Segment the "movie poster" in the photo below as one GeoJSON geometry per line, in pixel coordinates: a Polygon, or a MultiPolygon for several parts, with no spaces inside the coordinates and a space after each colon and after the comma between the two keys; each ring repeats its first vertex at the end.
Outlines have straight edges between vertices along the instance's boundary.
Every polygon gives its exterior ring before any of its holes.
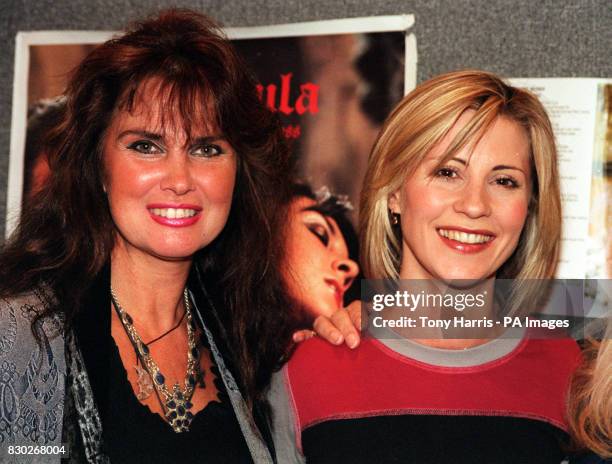
{"type": "MultiPolygon", "coordinates": [[[[300,176],[316,189],[326,186],[336,193],[348,195],[351,201],[356,205],[368,155],[385,116],[406,92],[414,88],[416,79],[416,41],[410,30],[415,21],[412,15],[403,15],[326,21],[250,28],[227,28],[226,32],[255,73],[259,82],[257,90],[263,102],[281,117],[284,132],[298,161],[300,176]]],[[[56,122],[63,103],[61,95],[72,71],[93,47],[111,37],[114,32],[92,31],[49,31],[45,32],[22,32],[17,35],[7,208],[6,236],[10,234],[28,196],[38,188],[48,174],[44,148],[39,142],[46,130],[56,122]]]]}

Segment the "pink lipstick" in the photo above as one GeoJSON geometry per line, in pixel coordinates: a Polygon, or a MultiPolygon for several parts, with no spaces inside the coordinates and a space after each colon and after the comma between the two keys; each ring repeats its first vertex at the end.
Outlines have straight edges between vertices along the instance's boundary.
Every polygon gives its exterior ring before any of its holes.
{"type": "Polygon", "coordinates": [[[157,203],[147,205],[147,208],[152,219],[159,224],[171,227],[183,227],[190,226],[198,222],[201,216],[202,207],[190,204],[174,204],[157,203]]]}

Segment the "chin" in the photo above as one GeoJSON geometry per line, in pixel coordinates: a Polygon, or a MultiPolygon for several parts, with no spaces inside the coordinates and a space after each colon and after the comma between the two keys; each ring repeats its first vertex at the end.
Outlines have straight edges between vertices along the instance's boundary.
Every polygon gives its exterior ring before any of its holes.
{"type": "Polygon", "coordinates": [[[174,261],[180,261],[185,260],[192,259],[193,255],[200,249],[192,246],[183,246],[179,247],[175,246],[163,246],[161,247],[157,247],[152,250],[153,255],[163,260],[174,261]]]}
{"type": "Polygon", "coordinates": [[[314,301],[313,304],[305,304],[304,306],[309,314],[314,318],[316,318],[319,316],[324,316],[329,318],[335,312],[336,308],[327,304],[321,304],[321,300],[319,300],[318,306],[314,301]]]}
{"type": "Polygon", "coordinates": [[[449,272],[448,270],[439,274],[435,278],[447,283],[451,284],[455,287],[462,288],[470,287],[478,282],[488,279],[490,276],[490,272],[482,270],[467,270],[463,268],[449,272]]]}

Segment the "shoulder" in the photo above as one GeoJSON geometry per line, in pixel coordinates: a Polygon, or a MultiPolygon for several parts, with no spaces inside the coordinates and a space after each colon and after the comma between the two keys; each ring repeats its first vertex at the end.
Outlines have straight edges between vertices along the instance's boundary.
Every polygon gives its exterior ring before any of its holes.
{"type": "Polygon", "coordinates": [[[334,364],[341,363],[347,361],[353,363],[371,350],[371,338],[363,337],[359,346],[355,349],[350,349],[344,344],[336,346],[319,337],[314,337],[304,342],[300,343],[294,352],[290,361],[290,365],[304,362],[315,363],[328,362],[334,364]]]}
{"type": "Polygon", "coordinates": [[[293,380],[296,375],[301,378],[301,374],[312,378],[312,373],[316,372],[319,377],[330,377],[342,376],[344,371],[355,372],[362,368],[369,368],[372,364],[385,361],[385,357],[373,338],[363,337],[359,346],[354,349],[350,349],[344,344],[336,346],[318,337],[314,337],[300,344],[295,351],[287,365],[288,377],[293,380]]]}
{"type": "Polygon", "coordinates": [[[577,342],[561,331],[547,334],[538,329],[528,333],[528,339],[522,352],[520,357],[526,362],[535,366],[547,366],[546,370],[554,370],[562,376],[570,376],[582,361],[582,356],[580,348],[577,342]]]}
{"type": "MultiPolygon", "coordinates": [[[[0,298],[0,356],[12,350],[18,340],[23,344],[34,340],[32,325],[35,321],[37,316],[45,311],[56,303],[51,291],[43,287],[39,287],[27,293],[7,298],[0,298]]],[[[35,328],[41,335],[49,339],[55,338],[62,335],[63,322],[60,315],[42,318],[36,322],[35,328]]]]}
{"type": "Polygon", "coordinates": [[[0,299],[0,384],[3,400],[0,404],[0,442],[8,444],[51,444],[60,442],[66,370],[64,351],[63,322],[59,316],[51,316],[36,320],[36,316],[53,304],[52,296],[44,289],[38,288],[29,293],[9,298],[0,299]],[[38,339],[34,335],[35,331],[38,335],[38,339]]]}
{"type": "MultiPolygon", "coordinates": [[[[354,396],[361,396],[379,379],[385,379],[389,377],[388,373],[396,367],[395,360],[383,352],[371,338],[363,338],[359,346],[353,350],[344,345],[336,346],[316,337],[299,346],[281,373],[284,373],[284,381],[294,407],[302,416],[305,411],[318,414],[323,409],[336,410],[341,403],[349,403],[354,396]]],[[[311,420],[299,418],[302,424],[311,420]]]]}

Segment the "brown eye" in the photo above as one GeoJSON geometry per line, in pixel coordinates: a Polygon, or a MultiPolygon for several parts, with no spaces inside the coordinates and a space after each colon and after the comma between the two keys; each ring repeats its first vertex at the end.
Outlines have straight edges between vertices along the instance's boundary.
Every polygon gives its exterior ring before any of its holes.
{"type": "Polygon", "coordinates": [[[509,189],[514,189],[519,187],[520,186],[518,182],[514,179],[513,178],[508,176],[503,176],[505,177],[500,177],[495,180],[495,182],[499,185],[509,189]]]}
{"type": "Polygon", "coordinates": [[[128,149],[133,150],[139,153],[144,154],[157,154],[163,152],[157,145],[152,142],[148,140],[138,140],[128,145],[128,149]]]}
{"type": "Polygon", "coordinates": [[[223,154],[223,149],[219,145],[215,144],[205,144],[195,148],[191,153],[192,155],[197,156],[209,158],[217,156],[223,154]]]}
{"type": "Polygon", "coordinates": [[[440,177],[448,179],[453,179],[457,177],[458,176],[458,172],[454,169],[450,167],[445,167],[438,169],[435,173],[435,177],[440,177]]]}

